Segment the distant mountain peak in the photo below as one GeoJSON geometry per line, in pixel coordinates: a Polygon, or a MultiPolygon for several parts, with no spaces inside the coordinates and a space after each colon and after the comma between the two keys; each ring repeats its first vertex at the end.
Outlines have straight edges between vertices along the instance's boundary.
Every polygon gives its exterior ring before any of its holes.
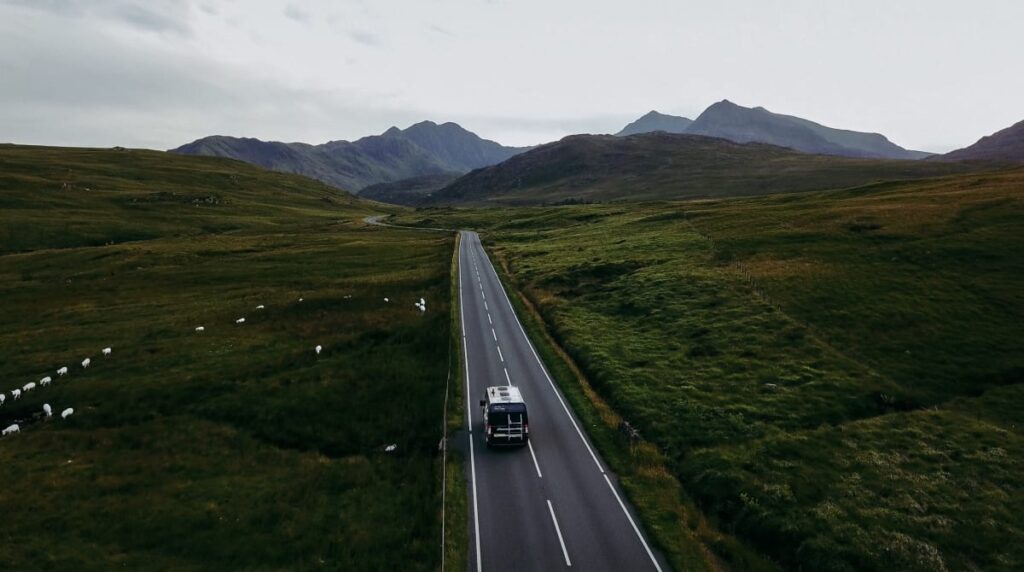
{"type": "Polygon", "coordinates": [[[686,133],[718,137],[741,143],[752,142],[766,143],[789,148],[807,153],[866,158],[919,159],[929,154],[905,149],[876,133],[868,133],[831,128],[803,118],[775,113],[760,106],[748,108],[724,99],[707,108],[687,129],[686,133]]]}
{"type": "Polygon", "coordinates": [[[652,109],[635,121],[633,121],[616,134],[618,136],[627,136],[658,131],[662,131],[670,133],[684,133],[685,131],[692,122],[689,118],[664,114],[652,109]]]}
{"type": "Polygon", "coordinates": [[[382,135],[387,136],[392,136],[401,134],[403,131],[396,126],[392,126],[384,132],[383,131],[382,135]]]}

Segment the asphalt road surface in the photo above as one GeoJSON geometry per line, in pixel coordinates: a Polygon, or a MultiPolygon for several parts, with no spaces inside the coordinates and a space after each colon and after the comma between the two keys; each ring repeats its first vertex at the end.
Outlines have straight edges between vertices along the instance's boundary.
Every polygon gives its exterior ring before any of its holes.
{"type": "Polygon", "coordinates": [[[661,557],[652,550],[632,508],[628,506],[617,482],[588,440],[582,426],[551,379],[525,333],[476,233],[461,232],[459,287],[466,374],[470,459],[469,466],[470,570],[557,570],[561,569],[635,571],[668,569],[661,557]],[[483,441],[482,410],[479,404],[487,386],[510,384],[519,386],[529,411],[530,446],[489,450],[483,441]]]}

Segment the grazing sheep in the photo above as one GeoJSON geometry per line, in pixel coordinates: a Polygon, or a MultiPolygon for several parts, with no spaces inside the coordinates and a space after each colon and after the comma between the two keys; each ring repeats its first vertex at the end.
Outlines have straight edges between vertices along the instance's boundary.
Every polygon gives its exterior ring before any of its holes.
{"type": "Polygon", "coordinates": [[[426,304],[424,298],[421,297],[419,300],[419,305],[424,306],[425,308],[426,304]]]}
{"type": "Polygon", "coordinates": [[[48,418],[52,416],[52,410],[50,405],[48,404],[44,404],[43,406],[43,410],[45,414],[48,418]]]}
{"type": "Polygon", "coordinates": [[[69,367],[65,366],[60,368],[57,371],[58,376],[63,376],[67,374],[68,372],[68,368],[69,367]]]}
{"type": "Polygon", "coordinates": [[[238,319],[234,322],[237,324],[241,324],[245,323],[246,319],[243,317],[238,319]]]}
{"type": "Polygon", "coordinates": [[[48,385],[52,382],[52,378],[49,376],[47,376],[42,378],[39,382],[39,386],[44,386],[48,385]]]}
{"type": "Polygon", "coordinates": [[[6,435],[20,432],[20,428],[18,424],[13,424],[8,427],[2,431],[2,435],[6,436],[6,435]]]}
{"type": "Polygon", "coordinates": [[[384,299],[385,303],[389,303],[390,301],[388,297],[385,297],[384,299]]]}
{"type": "Polygon", "coordinates": [[[303,302],[304,300],[304,298],[300,297],[298,300],[298,302],[303,302]]]}
{"type": "Polygon", "coordinates": [[[204,332],[205,330],[206,329],[202,326],[198,326],[200,327],[196,327],[195,330],[197,332],[204,332]]]}
{"type": "Polygon", "coordinates": [[[91,358],[85,358],[81,363],[81,364],[83,368],[88,368],[91,363],[91,358]]]}
{"type": "Polygon", "coordinates": [[[107,347],[103,349],[102,350],[102,355],[105,356],[110,356],[112,352],[112,348],[111,347],[107,347]]]}
{"type": "Polygon", "coordinates": [[[0,405],[1,405],[5,402],[6,398],[6,394],[0,393],[0,405]]]}
{"type": "Polygon", "coordinates": [[[27,392],[31,391],[36,388],[36,384],[35,382],[32,382],[28,383],[22,387],[23,392],[27,393],[27,392]]]}
{"type": "Polygon", "coordinates": [[[317,345],[316,347],[315,345],[315,351],[316,355],[320,355],[321,351],[322,351],[322,347],[321,345],[317,345]]]}
{"type": "Polygon", "coordinates": [[[397,448],[397,444],[390,444],[392,445],[388,445],[385,449],[385,452],[392,452],[396,450],[397,448]]]}
{"type": "Polygon", "coordinates": [[[13,389],[15,390],[11,390],[12,399],[15,400],[19,399],[21,395],[21,390],[19,389],[13,389]]]}
{"type": "Polygon", "coordinates": [[[61,414],[61,419],[65,419],[70,416],[74,413],[74,409],[72,408],[66,408],[61,414]]]}
{"type": "Polygon", "coordinates": [[[256,307],[257,310],[262,310],[266,308],[262,304],[257,306],[256,307]]]}

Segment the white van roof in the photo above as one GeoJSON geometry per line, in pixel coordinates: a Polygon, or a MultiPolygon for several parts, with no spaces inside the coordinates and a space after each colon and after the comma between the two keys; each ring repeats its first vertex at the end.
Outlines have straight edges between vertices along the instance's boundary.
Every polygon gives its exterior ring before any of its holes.
{"type": "Polygon", "coordinates": [[[519,387],[507,385],[509,386],[493,386],[487,388],[488,399],[490,403],[524,403],[519,387]]]}

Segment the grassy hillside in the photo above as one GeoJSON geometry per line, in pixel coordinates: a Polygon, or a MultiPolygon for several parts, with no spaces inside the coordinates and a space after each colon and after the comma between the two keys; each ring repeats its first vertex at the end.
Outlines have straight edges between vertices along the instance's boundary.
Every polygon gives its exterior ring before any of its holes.
{"type": "Polygon", "coordinates": [[[710,137],[661,133],[651,133],[627,137],[580,135],[539,147],[494,166],[474,171],[433,195],[427,204],[504,204],[527,205],[630,200],[667,200],[762,195],[785,192],[837,189],[896,179],[916,179],[979,170],[983,167],[953,163],[860,159],[800,153],[792,150],[759,143],[740,144],[710,137]]]}
{"type": "Polygon", "coordinates": [[[451,324],[448,312],[452,242],[449,237],[366,227],[357,221],[373,206],[299,177],[270,173],[237,162],[145,152],[4,147],[0,151],[0,189],[4,233],[0,238],[0,390],[8,391],[50,374],[56,381],[0,406],[0,427],[19,421],[22,433],[0,438],[0,568],[9,570],[402,569],[435,569],[440,557],[440,464],[437,455],[451,324]],[[68,420],[41,417],[43,404],[76,410],[68,420]],[[427,299],[429,311],[421,315],[411,304],[421,296],[427,299]],[[69,376],[57,379],[54,371],[67,364],[69,376]],[[88,370],[77,364],[86,356],[93,359],[88,370]],[[106,345],[114,348],[110,358],[99,355],[106,345]]]}
{"type": "Polygon", "coordinates": [[[1023,434],[1024,383],[1024,260],[1018,247],[1024,237],[1024,171],[1018,171],[884,184],[833,192],[670,204],[561,207],[556,209],[425,211],[415,217],[425,224],[483,228],[485,245],[510,268],[515,281],[539,309],[552,332],[585,373],[602,397],[668,455],[672,469],[705,512],[788,567],[819,570],[1017,570],[1024,564],[1023,434]]]}

